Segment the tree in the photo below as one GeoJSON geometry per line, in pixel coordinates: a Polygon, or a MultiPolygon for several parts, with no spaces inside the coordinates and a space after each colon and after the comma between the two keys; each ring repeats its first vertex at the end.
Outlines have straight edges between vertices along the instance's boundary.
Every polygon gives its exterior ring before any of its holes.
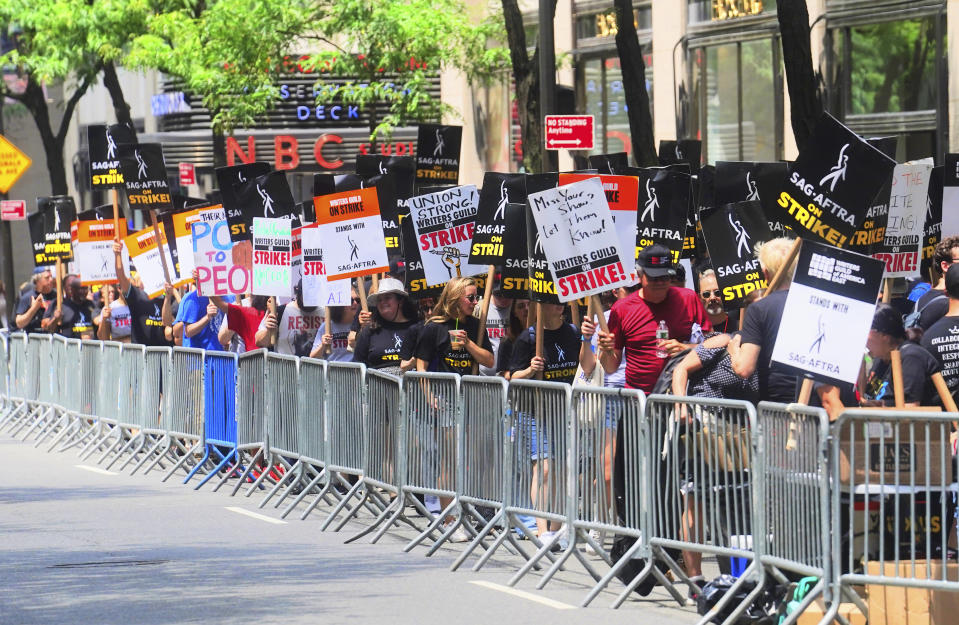
{"type": "MultiPolygon", "coordinates": [[[[523,151],[523,165],[528,172],[543,172],[545,146],[544,142],[543,117],[540,112],[539,93],[539,60],[540,48],[538,40],[531,57],[528,52],[526,34],[520,9],[516,0],[502,0],[503,14],[511,63],[523,151]]],[[[555,17],[556,0],[552,0],[552,17],[555,17]]]]}
{"type": "Polygon", "coordinates": [[[184,89],[199,97],[203,105],[210,113],[215,166],[225,166],[225,136],[238,127],[251,125],[256,117],[273,107],[279,94],[273,75],[282,68],[282,61],[290,46],[310,25],[308,0],[261,0],[255,3],[244,0],[198,0],[194,2],[180,0],[169,10],[149,17],[146,32],[134,39],[124,62],[126,66],[139,69],[155,69],[182,80],[184,89]]]}
{"type": "Polygon", "coordinates": [[[74,111],[82,96],[94,82],[101,67],[100,60],[88,46],[88,34],[91,23],[89,6],[79,0],[5,0],[0,6],[0,23],[8,25],[8,33],[15,46],[0,58],[0,64],[12,67],[26,82],[22,93],[11,92],[4,84],[0,84],[0,94],[21,103],[33,118],[39,133],[44,150],[52,194],[67,194],[68,189],[64,155],[64,145],[74,111]],[[61,83],[63,93],[62,116],[57,123],[52,120],[44,85],[61,83]]]}
{"type": "Polygon", "coordinates": [[[823,112],[822,94],[817,76],[813,69],[810,38],[809,15],[805,0],[777,0],[777,12],[782,40],[783,59],[791,108],[790,115],[793,132],[800,152],[811,137],[816,124],[823,112]]]}
{"type": "Polygon", "coordinates": [[[659,164],[654,138],[653,123],[646,83],[645,66],[642,51],[634,24],[633,8],[631,0],[614,0],[617,29],[615,38],[621,69],[634,158],[640,167],[655,166],[659,164]]]}
{"type": "Polygon", "coordinates": [[[357,105],[368,114],[370,139],[373,144],[381,133],[389,136],[394,127],[417,121],[439,121],[444,114],[455,114],[454,110],[428,93],[429,77],[445,69],[462,70],[470,81],[487,81],[507,67],[505,49],[487,46],[490,40],[503,38],[501,22],[490,16],[475,21],[461,0],[337,0],[319,8],[313,34],[306,38],[319,41],[325,49],[311,55],[304,65],[329,77],[317,82],[317,104],[337,102],[357,105]],[[351,77],[341,83],[338,76],[351,77]],[[389,81],[382,77],[391,73],[389,81]]]}

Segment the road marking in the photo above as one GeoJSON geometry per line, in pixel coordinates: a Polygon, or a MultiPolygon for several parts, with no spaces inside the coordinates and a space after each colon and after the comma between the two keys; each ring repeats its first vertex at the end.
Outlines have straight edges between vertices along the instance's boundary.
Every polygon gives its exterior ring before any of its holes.
{"type": "Polygon", "coordinates": [[[105,475],[118,475],[118,472],[113,472],[96,467],[86,466],[88,465],[77,464],[76,467],[95,473],[105,475]]]}
{"type": "Polygon", "coordinates": [[[287,524],[287,522],[249,511],[239,507],[228,506],[224,509],[240,514],[274,524],[287,524]]]}
{"type": "Polygon", "coordinates": [[[556,609],[564,610],[577,609],[575,606],[516,589],[491,582],[485,581],[471,581],[470,583],[532,601],[556,609]]]}

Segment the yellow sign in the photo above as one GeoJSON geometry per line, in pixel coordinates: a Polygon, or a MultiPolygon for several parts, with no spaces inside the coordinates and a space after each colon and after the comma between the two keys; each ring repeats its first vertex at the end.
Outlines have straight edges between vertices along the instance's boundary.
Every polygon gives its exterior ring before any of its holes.
{"type": "Polygon", "coordinates": [[[762,13],[764,8],[762,0],[712,0],[711,7],[711,19],[714,21],[720,20],[733,19],[762,13]]]}
{"type": "Polygon", "coordinates": [[[13,185],[30,166],[32,162],[30,158],[21,151],[0,134],[0,193],[7,193],[13,185]]]}

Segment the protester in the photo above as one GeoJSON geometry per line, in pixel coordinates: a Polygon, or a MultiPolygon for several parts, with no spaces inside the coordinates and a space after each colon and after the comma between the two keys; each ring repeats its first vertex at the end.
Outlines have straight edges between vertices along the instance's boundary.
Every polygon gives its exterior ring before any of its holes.
{"type": "Polygon", "coordinates": [[[714,270],[708,269],[699,274],[699,290],[702,301],[711,325],[714,331],[725,333],[730,333],[735,330],[734,323],[724,308],[722,294],[718,284],[714,270]]]}
{"type": "MultiPolygon", "coordinates": [[[[497,353],[501,340],[506,336],[507,326],[509,322],[512,299],[504,295],[500,284],[496,284],[492,290],[491,301],[487,311],[486,330],[494,354],[497,353]]],[[[480,365],[479,370],[480,374],[490,376],[498,373],[495,361],[493,366],[487,367],[480,365]]],[[[473,314],[478,317],[481,312],[481,306],[476,306],[473,314]]]]}
{"type": "Polygon", "coordinates": [[[49,269],[43,269],[33,274],[32,282],[33,288],[21,296],[17,304],[15,322],[17,329],[30,333],[43,331],[42,322],[45,313],[52,303],[55,303],[56,297],[55,282],[49,269]]]}
{"type": "Polygon", "coordinates": [[[350,305],[333,307],[329,309],[331,318],[323,321],[314,339],[310,357],[324,359],[334,362],[349,362],[353,360],[353,354],[349,347],[348,338],[350,332],[358,310],[360,301],[355,287],[351,292],[351,300],[350,305]]]}
{"type": "Polygon", "coordinates": [[[62,307],[58,308],[55,304],[48,307],[44,315],[44,331],[56,333],[68,338],[94,339],[93,304],[87,297],[89,289],[81,284],[80,277],[74,274],[69,274],[64,278],[62,307]]]}
{"type": "Polygon", "coordinates": [[[479,337],[479,321],[471,315],[478,299],[476,283],[472,278],[453,278],[445,286],[433,309],[434,315],[427,320],[420,334],[415,351],[417,371],[434,371],[458,373],[462,375],[471,375],[474,362],[488,367],[493,367],[493,354],[488,336],[479,337]]]}
{"type": "Polygon", "coordinates": [[[130,311],[132,342],[149,346],[173,346],[173,331],[164,321],[164,317],[169,321],[174,300],[173,291],[169,284],[166,285],[165,294],[151,299],[142,288],[142,284],[136,276],[131,279],[126,274],[122,260],[123,244],[118,240],[114,240],[113,247],[118,288],[130,311]]]}
{"type": "Polygon", "coordinates": [[[914,311],[918,313],[918,327],[925,331],[946,314],[950,306],[946,291],[945,277],[948,270],[954,263],[959,262],[959,236],[950,236],[945,238],[935,246],[933,256],[933,265],[936,269],[939,277],[935,285],[917,300],[914,311]]]}
{"type": "Polygon", "coordinates": [[[954,398],[959,398],[959,264],[949,266],[945,276],[945,291],[948,296],[949,306],[946,315],[931,325],[922,335],[921,345],[935,357],[941,369],[942,375],[954,398]]]}
{"type": "Polygon", "coordinates": [[[784,276],[777,290],[766,294],[762,299],[751,306],[744,319],[742,333],[731,340],[727,347],[731,360],[733,370],[740,378],[747,379],[758,371],[760,399],[785,403],[792,403],[796,397],[797,376],[782,365],[770,361],[780,325],[789,288],[795,268],[795,258],[788,267],[784,266],[794,242],[786,238],[776,238],[757,246],[757,256],[768,284],[782,268],[784,276]]]}
{"type": "Polygon", "coordinates": [[[531,305],[529,299],[514,299],[511,304],[505,333],[496,350],[496,361],[495,366],[496,374],[504,377],[509,381],[511,374],[509,369],[514,343],[518,336],[525,331],[528,326],[529,309],[531,305]]]}
{"type": "Polygon", "coordinates": [[[271,333],[276,330],[275,351],[280,354],[303,356],[309,356],[317,332],[322,322],[322,308],[304,305],[302,295],[302,280],[294,288],[294,300],[278,307],[275,315],[268,310],[259,325],[255,337],[255,344],[260,347],[271,347],[271,333]]]}
{"type": "Polygon", "coordinates": [[[695,293],[688,289],[671,286],[670,279],[675,273],[670,251],[663,245],[654,245],[644,249],[636,260],[641,288],[613,305],[609,317],[609,332],[599,331],[600,360],[607,374],[614,373],[620,366],[624,353],[626,360],[626,385],[630,388],[637,388],[649,393],[666,364],[667,357],[700,342],[704,332],[712,332],[712,327],[701,302],[695,293]],[[661,324],[665,324],[668,339],[657,340],[656,333],[661,324]]]}
{"type": "MultiPolygon", "coordinates": [[[[230,332],[234,333],[242,344],[242,348],[238,348],[240,354],[257,348],[255,336],[258,328],[266,313],[268,296],[257,295],[251,297],[249,306],[238,305],[234,303],[230,303],[218,296],[210,296],[210,301],[220,312],[225,314],[224,324],[228,327],[230,332]]],[[[220,335],[224,332],[221,326],[220,335]]]]}
{"type": "MultiPolygon", "coordinates": [[[[206,349],[212,351],[223,351],[218,338],[219,329],[226,316],[208,297],[200,296],[197,290],[191,290],[181,300],[173,328],[174,335],[182,332],[182,343],[183,347],[206,349]]],[[[227,303],[232,303],[236,300],[233,295],[226,295],[221,298],[227,303]]]]}
{"type": "Polygon", "coordinates": [[[404,371],[412,369],[415,364],[414,354],[422,326],[419,321],[416,304],[410,299],[401,282],[395,279],[384,279],[379,282],[379,290],[368,297],[368,304],[372,306],[372,311],[359,314],[366,317],[368,321],[358,334],[353,354],[353,361],[362,363],[371,368],[398,374],[404,371]]]}
{"type": "Polygon", "coordinates": [[[863,405],[872,406],[895,406],[895,389],[892,372],[891,355],[893,350],[899,350],[902,363],[902,387],[906,407],[934,405],[937,400],[935,388],[930,376],[939,371],[939,364],[934,356],[917,344],[906,340],[906,334],[901,315],[889,304],[879,304],[876,309],[865,347],[873,360],[873,365],[867,375],[865,388],[861,389],[864,398],[863,405]]]}
{"type": "Polygon", "coordinates": [[[104,287],[102,292],[105,293],[104,303],[99,316],[93,320],[97,328],[97,338],[101,340],[110,340],[125,343],[131,342],[132,327],[130,310],[120,297],[119,292],[115,286],[110,285],[104,287]]]}

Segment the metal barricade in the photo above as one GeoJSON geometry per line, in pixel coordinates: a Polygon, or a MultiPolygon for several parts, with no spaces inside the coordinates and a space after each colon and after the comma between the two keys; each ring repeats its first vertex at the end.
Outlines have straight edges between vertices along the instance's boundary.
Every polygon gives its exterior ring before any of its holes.
{"type": "MultiPolygon", "coordinates": [[[[326,418],[326,375],[327,361],[303,357],[299,359],[297,395],[299,417],[296,424],[298,442],[300,481],[305,484],[295,498],[282,512],[281,519],[285,517],[311,494],[317,494],[317,501],[324,500],[331,504],[327,497],[334,484],[327,469],[328,455],[326,440],[328,426],[326,418]],[[320,490],[318,494],[313,490],[325,479],[326,483],[320,490]]],[[[274,507],[281,505],[282,497],[274,507]]]]}
{"type": "MultiPolygon", "coordinates": [[[[753,551],[742,547],[752,533],[752,432],[755,422],[755,409],[750,403],[740,401],[658,395],[647,398],[646,411],[650,437],[649,457],[651,518],[650,523],[650,543],[655,557],[666,563],[681,582],[698,592],[698,587],[666,549],[682,550],[685,566],[694,566],[705,554],[750,560],[750,565],[724,599],[731,598],[753,573],[758,573],[760,581],[744,602],[734,610],[734,618],[762,591],[763,570],[755,559],[753,551]]],[[[723,609],[728,600],[716,605],[715,610],[723,609]]],[[[680,595],[676,601],[686,603],[680,595]]]]}
{"type": "Polygon", "coordinates": [[[234,458],[232,466],[224,471],[220,480],[214,488],[214,492],[234,477],[239,477],[230,495],[235,495],[244,482],[253,471],[256,464],[262,457],[266,441],[265,426],[265,403],[267,394],[265,386],[265,366],[267,350],[258,348],[238,356],[236,382],[237,393],[235,402],[237,442],[234,451],[226,456],[234,458]]]}
{"type": "Polygon", "coordinates": [[[820,579],[784,623],[792,623],[825,589],[827,603],[831,601],[830,590],[825,582],[829,577],[829,480],[827,466],[829,426],[828,416],[822,408],[812,408],[795,404],[787,405],[763,402],[758,407],[756,426],[753,430],[753,525],[750,537],[752,544],[740,545],[745,549],[752,549],[763,568],[781,582],[787,579],[781,571],[816,577],[820,579]]]}
{"type": "MultiPolygon", "coordinates": [[[[142,443],[139,425],[136,421],[138,391],[144,369],[144,361],[145,349],[143,345],[121,343],[117,356],[118,377],[116,426],[120,440],[123,444],[117,449],[111,448],[101,457],[100,462],[104,461],[111,453],[115,452],[112,458],[105,468],[110,469],[119,458],[137,445],[142,443]]],[[[113,357],[112,348],[107,350],[105,356],[109,358],[113,357]]]]}
{"type": "Polygon", "coordinates": [[[41,368],[41,352],[45,352],[49,345],[49,335],[27,335],[26,340],[24,366],[24,376],[20,384],[21,396],[25,405],[25,413],[13,425],[11,435],[16,436],[23,433],[21,440],[25,439],[42,420],[44,409],[39,403],[42,373],[41,368]]]}
{"type": "Polygon", "coordinates": [[[294,356],[271,353],[266,358],[265,378],[266,390],[265,418],[267,449],[267,466],[270,470],[264,470],[247,492],[247,496],[266,479],[272,480],[275,484],[260,504],[261,508],[286,484],[291,487],[299,481],[298,446],[297,437],[298,403],[297,387],[298,359],[294,356]]]}
{"type": "Polygon", "coordinates": [[[209,469],[207,473],[194,488],[199,489],[222,470],[235,455],[237,444],[236,398],[238,393],[237,384],[237,372],[238,358],[236,353],[206,351],[204,363],[204,455],[184,479],[185,484],[203,468],[209,469]]]}
{"type": "Polygon", "coordinates": [[[80,459],[86,459],[96,452],[103,450],[100,462],[123,444],[123,432],[118,426],[120,383],[120,355],[121,343],[109,341],[98,342],[100,349],[98,380],[95,402],[98,432],[92,442],[80,454],[80,459]]]}
{"type": "Polygon", "coordinates": [[[959,415],[916,411],[850,410],[841,415],[831,426],[829,443],[831,483],[833,602],[823,621],[836,617],[842,595],[854,599],[853,585],[864,584],[906,587],[957,592],[959,588],[959,570],[955,553],[949,554],[950,539],[955,537],[956,494],[959,490],[956,482],[954,447],[951,441],[951,423],[955,423],[959,415]],[[870,511],[865,515],[856,513],[863,509],[870,511]]]}
{"type": "Polygon", "coordinates": [[[121,470],[131,462],[136,461],[130,474],[136,473],[143,466],[150,468],[161,462],[169,446],[166,431],[163,426],[164,383],[168,380],[172,349],[168,347],[147,346],[143,355],[143,371],[140,377],[140,385],[137,393],[134,413],[132,421],[140,428],[139,437],[142,446],[138,446],[121,470]]]}
{"type": "MultiPolygon", "coordinates": [[[[405,472],[402,492],[405,496],[411,493],[436,496],[440,501],[441,510],[423,532],[411,540],[403,550],[409,551],[442,527],[441,535],[433,543],[426,555],[431,555],[460,528],[474,535],[473,527],[459,511],[456,487],[456,478],[459,456],[457,446],[457,423],[460,419],[462,398],[459,391],[460,375],[447,373],[407,372],[403,378],[403,392],[405,433],[401,442],[405,472]],[[455,521],[445,523],[455,512],[455,521]]],[[[418,507],[419,501],[410,496],[411,503],[418,507]]],[[[423,508],[422,513],[429,519],[431,514],[423,508]]]]}
{"type": "MultiPolygon", "coordinates": [[[[361,363],[331,362],[327,364],[325,407],[326,415],[327,467],[331,488],[323,490],[334,496],[338,496],[340,500],[324,522],[322,528],[326,529],[335,517],[358,493],[362,485],[359,479],[363,474],[366,450],[366,433],[365,412],[367,392],[366,385],[366,366],[361,363]]],[[[325,498],[319,495],[307,507],[299,518],[304,519],[325,498]]]]}
{"type": "Polygon", "coordinates": [[[570,451],[576,448],[570,421],[571,387],[567,384],[529,380],[511,381],[508,391],[510,463],[507,469],[510,480],[514,480],[509,492],[507,512],[512,523],[527,534],[538,549],[508,582],[512,587],[545,557],[554,559],[551,552],[557,546],[562,547],[563,537],[569,529],[572,518],[571,483],[577,478],[570,451]],[[515,517],[520,514],[536,517],[540,537],[535,536],[515,517]]]}
{"type": "Polygon", "coordinates": [[[27,335],[22,333],[16,333],[9,336],[7,341],[8,363],[8,390],[3,415],[0,419],[0,427],[12,427],[17,425],[27,412],[26,398],[27,374],[27,335]]]}
{"type": "Polygon", "coordinates": [[[55,355],[54,362],[54,376],[57,381],[57,400],[58,408],[63,412],[59,429],[47,448],[48,452],[58,445],[66,445],[72,441],[74,437],[82,433],[85,422],[79,413],[81,405],[81,375],[79,374],[81,341],[77,339],[67,339],[58,335],[54,337],[53,346],[55,355]]]}
{"type": "MultiPolygon", "coordinates": [[[[164,481],[182,468],[190,467],[198,460],[193,454],[203,447],[204,439],[203,423],[204,411],[204,350],[192,348],[174,347],[172,351],[168,376],[169,388],[164,390],[163,428],[167,434],[168,449],[164,453],[176,461],[164,477],[164,481]]],[[[189,469],[184,472],[189,475],[189,469]]]]}

